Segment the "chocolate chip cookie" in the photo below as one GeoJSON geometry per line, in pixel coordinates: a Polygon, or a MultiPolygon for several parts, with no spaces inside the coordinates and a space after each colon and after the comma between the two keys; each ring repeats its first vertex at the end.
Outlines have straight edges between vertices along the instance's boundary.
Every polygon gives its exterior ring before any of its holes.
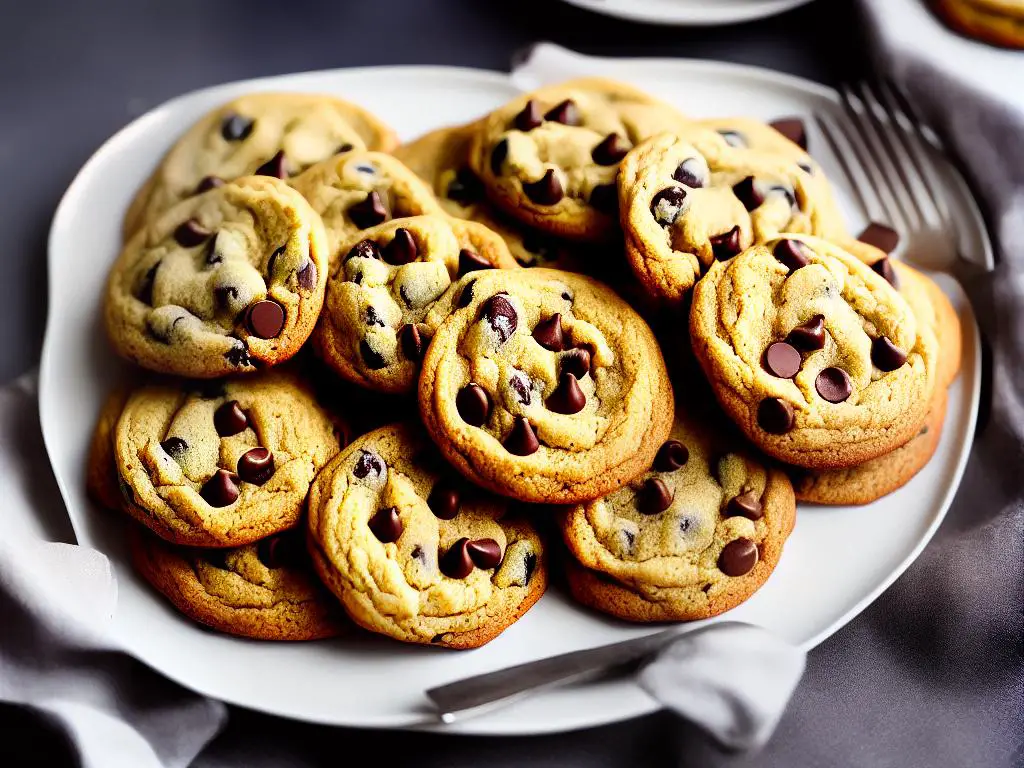
{"type": "Polygon", "coordinates": [[[660,447],[652,464],[624,487],[607,496],[566,509],[560,520],[563,537],[575,560],[567,563],[569,584],[574,597],[582,603],[624,619],[640,622],[694,620],[717,615],[745,601],[765,582],[779,560],[783,546],[794,525],[796,508],[792,488],[784,473],[753,458],[726,426],[697,418],[695,409],[685,413],[681,402],[669,438],[660,447]]]}
{"type": "Polygon", "coordinates": [[[294,93],[254,93],[236,99],[205,115],[172,147],[132,202],[125,216],[123,230],[125,241],[146,223],[186,198],[242,176],[257,174],[285,179],[333,155],[357,149],[389,151],[397,145],[397,138],[390,128],[361,107],[331,96],[294,93]]]}
{"type": "Polygon", "coordinates": [[[615,237],[618,229],[618,202],[615,184],[619,163],[633,146],[656,133],[681,129],[687,122],[674,108],[624,84],[596,78],[586,78],[546,87],[518,97],[482,120],[470,150],[470,166],[480,180],[489,198],[501,209],[531,227],[561,237],[588,242],[605,242],[615,237]]]}
{"type": "Polygon", "coordinates": [[[1020,0],[931,0],[930,5],[949,27],[962,34],[998,46],[1010,48],[1024,48],[1024,3],[1020,0]]]}
{"type": "Polygon", "coordinates": [[[114,433],[114,454],[127,512],[171,543],[201,547],[232,547],[249,543],[296,526],[303,511],[309,486],[319,469],[339,451],[339,440],[333,419],[319,406],[306,386],[290,373],[272,372],[202,384],[195,388],[183,382],[147,385],[130,394],[114,433]]]}
{"type": "Polygon", "coordinates": [[[327,245],[321,219],[300,194],[278,179],[255,176],[240,178],[187,200],[167,211],[129,241],[113,267],[108,280],[105,311],[107,333],[117,353],[151,370],[196,378],[208,378],[246,372],[285,361],[296,353],[311,333],[322,306],[327,274],[327,245]]]}
{"type": "Polygon", "coordinates": [[[392,219],[428,214],[440,214],[442,210],[429,187],[414,173],[394,157],[380,152],[354,151],[333,157],[310,168],[290,182],[307,200],[322,219],[327,234],[331,265],[337,261],[341,245],[358,233],[392,219]]]}
{"type": "Polygon", "coordinates": [[[586,249],[579,245],[529,228],[499,211],[488,201],[481,180],[469,166],[469,153],[473,138],[480,129],[477,123],[438,129],[396,149],[394,155],[431,186],[440,205],[449,215],[483,224],[503,238],[514,258],[524,267],[538,266],[584,272],[587,266],[586,249]]]}
{"type": "Polygon", "coordinates": [[[104,402],[96,422],[90,443],[86,467],[86,489],[90,499],[101,507],[110,510],[121,510],[123,501],[114,455],[114,436],[117,425],[131,390],[127,387],[119,387],[112,391],[104,402]]]}
{"type": "Polygon", "coordinates": [[[690,326],[693,349],[720,403],[751,441],[767,453],[789,463],[814,469],[842,468],[862,463],[902,446],[920,430],[936,386],[937,342],[933,330],[918,321],[908,304],[886,279],[837,245],[816,238],[791,234],[754,247],[727,261],[715,263],[694,289],[690,326]]]}
{"type": "Polygon", "coordinates": [[[224,633],[261,640],[294,641],[320,639],[339,635],[351,627],[331,594],[318,582],[312,570],[301,531],[290,532],[232,549],[198,549],[171,545],[134,524],[129,538],[133,567],[181,612],[193,620],[224,633]]]}
{"type": "Polygon", "coordinates": [[[478,223],[457,220],[441,213],[391,221],[364,231],[344,245],[328,287],[325,308],[315,335],[315,344],[322,359],[344,379],[381,392],[402,393],[413,391],[422,357],[442,315],[430,311],[460,275],[481,270],[518,267],[501,238],[478,223]]]}
{"type": "Polygon", "coordinates": [[[618,180],[621,215],[627,255],[636,275],[655,299],[678,305],[713,262],[730,258],[754,244],[761,243],[783,232],[819,234],[828,237],[846,236],[842,218],[830,195],[821,195],[818,181],[789,156],[730,146],[719,133],[694,127],[681,134],[661,133],[633,148],[623,160],[618,180]]]}
{"type": "Polygon", "coordinates": [[[648,325],[608,287],[581,275],[544,269],[484,272],[463,278],[445,300],[453,305],[439,309],[447,318],[438,327],[424,361],[419,384],[419,409],[429,432],[447,459],[470,480],[504,495],[539,503],[576,503],[615,491],[649,465],[672,425],[672,391],[661,352],[648,325]]]}
{"type": "Polygon", "coordinates": [[[309,507],[310,548],[319,575],[341,601],[351,618],[364,628],[405,642],[438,645],[453,648],[474,648],[489,642],[525,613],[539,599],[546,586],[545,556],[541,540],[527,521],[512,519],[507,513],[508,502],[470,485],[446,468],[441,457],[418,425],[391,425],[358,438],[323,470],[311,489],[309,507]]]}

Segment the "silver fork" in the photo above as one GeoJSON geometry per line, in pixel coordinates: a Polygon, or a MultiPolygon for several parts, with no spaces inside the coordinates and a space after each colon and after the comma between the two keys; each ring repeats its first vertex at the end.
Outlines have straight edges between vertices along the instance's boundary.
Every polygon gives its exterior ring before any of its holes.
{"type": "Polygon", "coordinates": [[[950,198],[949,180],[940,172],[938,165],[947,154],[938,135],[926,127],[916,109],[897,87],[887,82],[845,85],[839,90],[846,121],[826,113],[815,114],[815,121],[837,159],[868,220],[887,223],[899,234],[901,256],[920,267],[955,272],[958,264],[967,261],[978,263],[976,258],[966,258],[958,240],[961,228],[950,198]]]}

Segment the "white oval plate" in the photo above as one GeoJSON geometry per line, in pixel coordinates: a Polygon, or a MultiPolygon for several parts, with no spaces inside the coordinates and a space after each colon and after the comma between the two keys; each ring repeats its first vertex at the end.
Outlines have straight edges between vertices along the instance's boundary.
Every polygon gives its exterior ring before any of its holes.
{"type": "Polygon", "coordinates": [[[638,22],[662,25],[686,25],[701,26],[739,23],[773,16],[804,4],[811,0],[564,0],[570,4],[596,13],[638,22]]]}
{"type": "MultiPolygon", "coordinates": [[[[723,115],[733,113],[766,117],[836,108],[835,94],[816,85],[759,70],[706,62],[672,61],[605,62],[574,57],[550,46],[539,46],[516,76],[452,68],[410,67],[353,69],[292,75],[224,85],[180,97],[135,120],[98,150],[71,184],[55,215],[49,243],[49,317],[42,362],[40,400],[43,433],[56,476],[80,543],[108,553],[118,576],[119,600],[113,626],[118,642],[129,653],[187,687],[225,701],[292,718],[345,726],[423,727],[435,724],[423,690],[464,677],[567,651],[604,644],[648,632],[576,607],[562,593],[552,590],[523,619],[486,647],[464,653],[404,645],[376,637],[298,644],[246,641],[205,631],[177,614],[130,571],[121,537],[121,521],[91,505],[84,491],[84,468],[91,429],[105,393],[126,369],[109,350],[101,327],[100,303],[107,270],[118,251],[121,216],[133,193],[171,143],[201,114],[231,97],[252,90],[320,91],[341,95],[374,111],[409,139],[437,126],[466,121],[510,99],[519,84],[574,75],[579,68],[622,76],[673,100],[688,111],[723,115]]],[[[941,521],[960,479],[972,437],[980,387],[979,346],[969,306],[953,280],[944,281],[962,313],[965,328],[963,373],[952,389],[945,431],[935,458],[906,488],[867,508],[803,509],[779,567],[761,591],[727,617],[760,625],[805,648],[813,647],[860,612],[914,560],[941,521]]],[[[619,680],[548,691],[505,709],[456,725],[449,730],[489,734],[529,734],[590,726],[651,712],[657,705],[631,683],[619,680]]],[[[820,153],[819,161],[838,178],[833,159],[820,153]]]]}

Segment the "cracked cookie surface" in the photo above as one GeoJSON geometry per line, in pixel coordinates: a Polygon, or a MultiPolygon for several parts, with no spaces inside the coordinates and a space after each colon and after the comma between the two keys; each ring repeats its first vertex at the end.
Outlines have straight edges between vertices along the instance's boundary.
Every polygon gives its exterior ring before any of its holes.
{"type": "Polygon", "coordinates": [[[540,503],[571,503],[599,496],[621,486],[649,464],[672,424],[672,389],[660,350],[649,327],[632,308],[607,287],[582,275],[543,269],[484,273],[463,278],[438,309],[444,318],[427,352],[419,383],[419,405],[426,427],[446,458],[471,480],[504,495],[540,503]]]}
{"type": "Polygon", "coordinates": [[[695,288],[689,326],[694,352],[724,409],[757,447],[782,461],[814,469],[845,468],[873,459],[906,443],[921,428],[936,385],[937,343],[933,330],[918,320],[907,303],[886,279],[837,245],[809,236],[791,235],[752,248],[727,261],[715,263],[695,288]]]}
{"type": "Polygon", "coordinates": [[[490,641],[525,613],[542,595],[547,581],[544,549],[530,523],[508,516],[508,501],[468,484],[451,471],[418,425],[391,425],[359,437],[324,469],[311,489],[309,509],[310,548],[320,577],[342,602],[351,618],[364,628],[406,642],[472,649],[490,641]]]}
{"type": "Polygon", "coordinates": [[[615,183],[619,163],[630,148],[658,132],[681,129],[688,121],[671,106],[629,86],[600,78],[586,78],[546,87],[518,97],[481,120],[470,151],[470,163],[492,202],[510,215],[536,229],[569,239],[599,243],[615,239],[618,228],[618,205],[615,183]]]}
{"type": "Polygon", "coordinates": [[[210,188],[246,175],[263,174],[285,179],[337,153],[358,149],[390,151],[398,142],[391,129],[363,108],[331,96],[294,93],[255,93],[240,97],[217,108],[200,119],[173,146],[137,194],[126,213],[123,230],[125,240],[165,211],[185,199],[210,188]]]}
{"type": "Polygon", "coordinates": [[[569,508],[560,516],[561,533],[574,559],[566,564],[572,596],[585,604],[624,619],[640,622],[694,620],[717,615],[745,601],[765,582],[779,560],[784,544],[794,525],[796,509],[792,488],[784,473],[753,458],[726,426],[703,421],[677,407],[675,424],[651,466],[624,487],[607,496],[569,508]]]}
{"type": "Polygon", "coordinates": [[[344,245],[328,285],[325,305],[314,339],[320,356],[337,374],[350,381],[381,392],[404,393],[414,390],[420,363],[442,315],[432,311],[459,276],[472,272],[497,268],[518,269],[502,239],[480,224],[453,219],[442,213],[387,222],[360,233],[344,245]]]}
{"type": "Polygon", "coordinates": [[[277,179],[255,176],[239,179],[189,199],[170,210],[131,239],[112,268],[108,279],[104,310],[108,337],[119,354],[151,370],[196,378],[213,378],[276,364],[293,357],[311,333],[322,306],[327,274],[326,241],[322,223],[300,194],[277,179]]]}
{"type": "Polygon", "coordinates": [[[338,428],[297,377],[281,372],[204,383],[195,389],[178,382],[143,386],[129,395],[114,434],[114,455],[124,497],[123,509],[157,534],[172,543],[202,547],[237,547],[296,526],[303,511],[309,486],[319,469],[339,451],[338,428]]]}

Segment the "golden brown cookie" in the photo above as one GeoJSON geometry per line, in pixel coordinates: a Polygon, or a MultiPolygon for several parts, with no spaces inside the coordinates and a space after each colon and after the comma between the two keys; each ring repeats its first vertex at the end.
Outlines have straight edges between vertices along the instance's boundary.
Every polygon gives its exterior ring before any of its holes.
{"type": "Polygon", "coordinates": [[[883,455],[906,443],[921,427],[936,386],[937,342],[932,328],[918,321],[907,302],[884,278],[837,245],[809,236],[791,235],[752,248],[725,262],[717,262],[695,287],[689,323],[694,352],[724,409],[757,447],[787,463],[815,469],[850,467],[883,455]]]}
{"type": "Polygon", "coordinates": [[[138,193],[126,213],[122,234],[126,241],[145,224],[187,198],[228,181],[251,174],[265,175],[285,179],[337,153],[358,149],[388,151],[398,144],[392,130],[364,109],[331,96],[294,93],[253,93],[238,98],[206,114],[176,142],[138,193]]]}
{"type": "Polygon", "coordinates": [[[840,237],[846,234],[842,217],[829,191],[788,154],[732,147],[714,130],[692,128],[680,134],[661,133],[634,147],[623,160],[618,178],[621,222],[625,237],[627,256],[636,275],[656,300],[679,305],[699,277],[716,259],[723,260],[785,232],[840,237]]]}
{"type": "Polygon", "coordinates": [[[199,549],[171,545],[140,527],[132,524],[129,538],[133,567],[181,612],[193,620],[224,633],[261,640],[298,641],[335,637],[351,627],[336,602],[314,575],[301,531],[290,532],[232,549],[199,549]]]}
{"type": "Polygon", "coordinates": [[[973,38],[999,46],[1013,48],[1024,48],[1024,0],[931,0],[931,4],[941,19],[954,30],[973,38]]]}
{"type": "Polygon", "coordinates": [[[86,490],[91,500],[107,510],[122,510],[123,500],[114,454],[114,440],[117,424],[131,391],[129,387],[118,387],[109,394],[102,407],[96,423],[90,443],[86,468],[86,490]]]}
{"type": "Polygon", "coordinates": [[[476,222],[461,221],[440,213],[388,222],[362,232],[344,245],[328,285],[325,307],[314,339],[319,355],[340,376],[359,385],[382,392],[409,393],[415,388],[420,362],[443,314],[430,312],[461,274],[494,268],[519,268],[500,237],[476,222]]]}
{"type": "Polygon", "coordinates": [[[602,498],[566,509],[560,520],[562,535],[574,559],[568,563],[568,581],[574,597],[589,606],[624,619],[641,622],[695,620],[715,616],[745,601],[765,582],[779,560],[785,542],[794,525],[796,509],[792,488],[784,473],[753,458],[727,426],[702,419],[677,407],[671,438],[662,445],[652,465],[623,488],[602,498]]]}
{"type": "Polygon", "coordinates": [[[311,334],[322,306],[327,274],[326,240],[321,220],[301,195],[278,179],[254,176],[241,178],[192,197],[162,214],[128,242],[109,274],[104,311],[108,337],[119,354],[151,370],[196,378],[209,378],[256,371],[257,367],[281,363],[294,355],[311,334]]]}
{"type": "Polygon", "coordinates": [[[470,480],[499,493],[536,503],[574,503],[604,495],[620,487],[649,465],[670,429],[673,411],[672,390],[659,347],[646,323],[609,288],[583,275],[544,269],[490,272],[464,278],[436,309],[447,318],[439,324],[424,361],[419,383],[419,407],[427,429],[447,459],[470,480]]]}
{"type": "Polygon", "coordinates": [[[440,455],[417,424],[387,426],[358,438],[322,471],[311,490],[309,506],[310,547],[318,574],[340,600],[353,620],[364,628],[405,642],[438,645],[453,648],[474,648],[489,642],[524,614],[541,597],[547,582],[543,544],[529,523],[508,517],[508,501],[472,487],[445,467],[440,455]]]}
{"type": "Polygon", "coordinates": [[[279,371],[192,386],[179,381],[143,386],[130,394],[115,430],[115,459],[125,499],[123,509],[163,538],[177,544],[204,547],[241,546],[296,526],[303,511],[308,490],[317,472],[339,451],[339,438],[332,418],[318,405],[306,385],[294,375],[279,371]]]}
{"type": "Polygon", "coordinates": [[[518,97],[481,120],[470,151],[470,165],[492,201],[504,211],[530,227],[558,236],[580,241],[601,243],[617,238],[618,206],[615,183],[619,163],[632,146],[659,132],[679,129],[688,122],[672,107],[630,86],[598,78],[585,78],[545,87],[518,97]]]}
{"type": "Polygon", "coordinates": [[[340,256],[340,247],[359,233],[392,219],[429,214],[438,214],[443,211],[429,187],[414,173],[396,158],[384,153],[357,150],[333,157],[310,168],[290,182],[306,199],[321,217],[327,234],[330,262],[333,267],[340,256]]]}

